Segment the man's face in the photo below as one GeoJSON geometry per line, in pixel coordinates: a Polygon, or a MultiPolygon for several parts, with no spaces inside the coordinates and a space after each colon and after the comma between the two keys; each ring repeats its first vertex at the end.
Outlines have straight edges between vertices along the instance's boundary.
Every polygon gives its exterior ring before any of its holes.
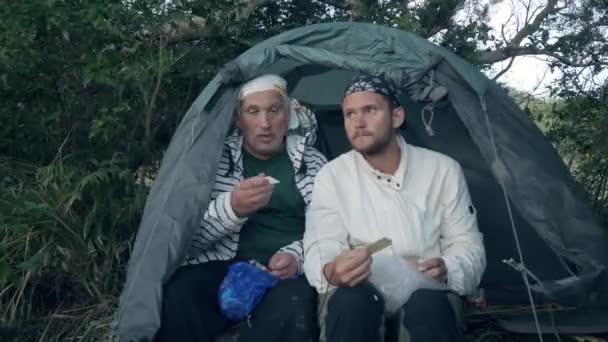
{"type": "Polygon", "coordinates": [[[247,95],[241,100],[239,113],[236,121],[237,126],[242,132],[244,140],[244,146],[248,152],[258,158],[263,159],[269,158],[278,152],[281,148],[287,131],[289,119],[289,109],[286,98],[278,91],[268,90],[247,95]]]}
{"type": "Polygon", "coordinates": [[[351,93],[343,99],[342,106],[344,118],[344,124],[348,139],[354,149],[364,155],[371,156],[384,152],[389,145],[395,134],[394,129],[400,126],[404,119],[404,115],[403,111],[400,107],[392,109],[390,103],[382,95],[365,91],[351,93]]]}

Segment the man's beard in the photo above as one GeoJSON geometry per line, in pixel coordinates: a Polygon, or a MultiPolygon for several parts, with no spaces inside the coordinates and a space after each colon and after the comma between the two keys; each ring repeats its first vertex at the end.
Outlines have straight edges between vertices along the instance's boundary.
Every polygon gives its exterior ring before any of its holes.
{"type": "Polygon", "coordinates": [[[355,148],[358,152],[367,157],[372,157],[383,154],[388,148],[395,134],[393,129],[389,128],[385,134],[379,136],[378,140],[375,141],[370,145],[362,149],[355,148]]]}

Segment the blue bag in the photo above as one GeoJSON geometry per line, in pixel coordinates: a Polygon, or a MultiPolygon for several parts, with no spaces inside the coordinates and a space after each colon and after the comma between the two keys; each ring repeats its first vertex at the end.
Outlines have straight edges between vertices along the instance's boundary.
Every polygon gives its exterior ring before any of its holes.
{"type": "Polygon", "coordinates": [[[223,315],[234,322],[238,322],[246,320],[250,314],[261,301],[267,290],[273,287],[278,283],[279,279],[267,271],[263,266],[245,262],[238,262],[228,267],[228,272],[219,289],[218,298],[220,309],[223,315]]]}

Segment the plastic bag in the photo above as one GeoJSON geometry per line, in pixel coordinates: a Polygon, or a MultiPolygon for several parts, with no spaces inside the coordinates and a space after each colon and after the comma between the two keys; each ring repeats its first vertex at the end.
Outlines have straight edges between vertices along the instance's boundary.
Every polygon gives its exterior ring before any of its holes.
{"type": "Polygon", "coordinates": [[[373,256],[371,268],[371,275],[369,280],[377,289],[384,299],[386,312],[390,315],[394,314],[398,310],[406,303],[412,293],[416,290],[421,289],[448,290],[447,286],[426,276],[400,256],[395,255],[377,254],[373,256]]]}
{"type": "Polygon", "coordinates": [[[251,262],[237,262],[229,267],[227,274],[220,286],[218,297],[219,306],[223,315],[234,322],[238,322],[246,320],[250,314],[261,301],[268,289],[272,288],[278,283],[279,279],[265,270],[263,267],[251,262]]]}

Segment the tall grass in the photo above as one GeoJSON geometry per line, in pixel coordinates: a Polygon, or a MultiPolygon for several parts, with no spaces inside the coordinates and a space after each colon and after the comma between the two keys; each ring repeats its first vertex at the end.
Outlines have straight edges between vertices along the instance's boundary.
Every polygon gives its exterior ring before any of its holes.
{"type": "Polygon", "coordinates": [[[119,159],[101,162],[91,159],[84,165],[71,165],[70,158],[59,155],[53,162],[43,167],[12,159],[0,159],[0,336],[10,336],[9,340],[31,341],[99,340],[108,334],[111,315],[115,307],[129,251],[130,241],[136,228],[145,199],[146,191],[135,184],[132,173],[119,159]]]}

